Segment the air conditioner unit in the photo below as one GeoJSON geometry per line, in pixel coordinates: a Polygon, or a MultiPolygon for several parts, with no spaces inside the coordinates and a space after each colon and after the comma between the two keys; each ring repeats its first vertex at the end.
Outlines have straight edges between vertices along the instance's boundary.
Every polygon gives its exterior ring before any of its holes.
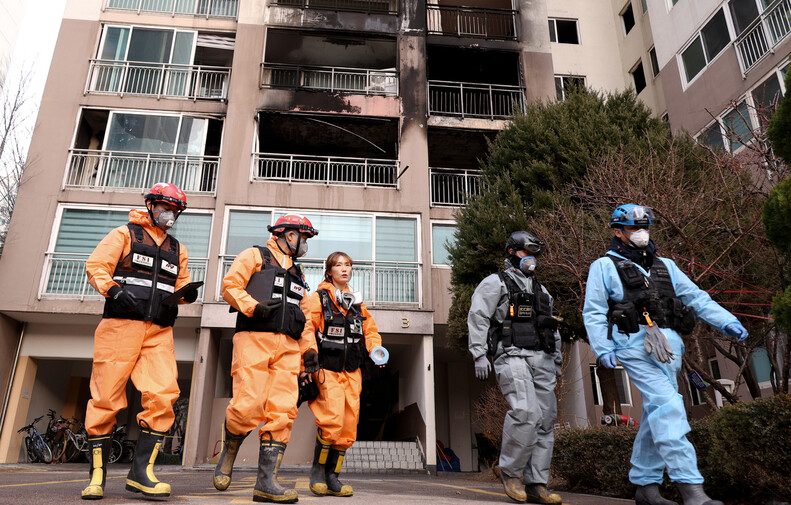
{"type": "MultiPolygon", "coordinates": [[[[733,393],[735,385],[734,381],[729,379],[718,379],[717,382],[721,384],[729,393],[733,393]]],[[[716,404],[719,409],[723,406],[723,400],[722,395],[719,391],[715,389],[714,391],[715,399],[716,404]]]]}

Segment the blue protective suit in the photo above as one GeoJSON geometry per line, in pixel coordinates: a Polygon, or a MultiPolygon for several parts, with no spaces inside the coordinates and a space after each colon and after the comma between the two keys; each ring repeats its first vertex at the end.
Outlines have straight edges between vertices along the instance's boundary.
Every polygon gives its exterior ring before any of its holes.
{"type": "MultiPolygon", "coordinates": [[[[644,348],[645,330],[629,335],[619,332],[617,325],[613,326],[612,341],[607,338],[608,298],[619,303],[623,298],[623,286],[613,261],[603,256],[592,264],[588,275],[583,314],[583,318],[591,348],[598,358],[613,350],[625,369],[630,379],[642,393],[642,420],[633,448],[629,478],[632,483],[642,486],[662,482],[665,467],[671,480],[675,482],[698,484],[704,481],[698,469],[695,450],[686,437],[690,429],[682,397],[678,392],[677,376],[682,366],[681,358],[685,349],[681,336],[670,328],[661,328],[673,349],[676,358],[667,364],[657,361],[653,354],[647,354],[644,348]]],[[[670,259],[655,257],[666,265],[677,296],[686,305],[692,308],[700,319],[722,332],[727,325],[739,322],[734,316],[711,299],[707,293],[696,286],[670,259]]],[[[625,259],[615,251],[607,251],[608,255],[625,259]]],[[[643,274],[651,274],[637,265],[643,274]]]]}

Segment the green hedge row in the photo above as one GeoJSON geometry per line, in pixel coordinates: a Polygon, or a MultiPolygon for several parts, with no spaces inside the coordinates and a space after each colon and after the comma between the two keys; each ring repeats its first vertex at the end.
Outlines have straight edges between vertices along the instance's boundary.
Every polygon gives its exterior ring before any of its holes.
{"type": "MultiPolygon", "coordinates": [[[[774,501],[791,501],[791,395],[780,395],[769,398],[725,407],[706,419],[692,422],[689,437],[697,451],[700,470],[706,480],[705,487],[711,496],[722,500],[730,505],[765,504],[774,501]]],[[[629,461],[637,428],[621,427],[598,427],[586,429],[557,430],[552,465],[553,476],[564,480],[570,490],[628,498],[634,497],[634,486],[628,481],[629,461]]],[[[679,498],[672,486],[667,486],[667,476],[664,492],[670,498],[679,498]]]]}

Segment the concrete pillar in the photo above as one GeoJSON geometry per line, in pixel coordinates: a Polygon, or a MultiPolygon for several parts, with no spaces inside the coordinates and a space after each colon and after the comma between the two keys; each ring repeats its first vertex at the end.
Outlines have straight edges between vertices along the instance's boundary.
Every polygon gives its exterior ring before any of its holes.
{"type": "Polygon", "coordinates": [[[32,393],[38,368],[36,359],[26,356],[20,356],[14,377],[5,420],[0,438],[0,463],[15,463],[19,462],[20,449],[24,439],[24,435],[16,431],[25,425],[28,415],[32,393]]]}
{"type": "Polygon", "coordinates": [[[190,403],[187,421],[182,466],[193,466],[205,463],[210,439],[209,434],[214,395],[215,378],[217,373],[219,338],[213,337],[210,328],[201,328],[197,349],[197,355],[194,361],[193,366],[190,403]]]}
{"type": "Polygon", "coordinates": [[[471,423],[470,414],[470,393],[469,382],[466,378],[469,372],[469,365],[464,362],[450,362],[447,367],[448,387],[447,393],[448,397],[449,441],[450,447],[459,458],[462,471],[472,471],[477,469],[477,464],[473,464],[471,423]]]}
{"type": "Polygon", "coordinates": [[[427,469],[432,473],[436,473],[436,422],[434,388],[434,370],[433,347],[433,335],[427,335],[422,337],[422,346],[419,353],[422,360],[423,368],[424,393],[423,404],[421,408],[425,422],[426,430],[425,440],[426,444],[425,448],[427,461],[427,469]]]}

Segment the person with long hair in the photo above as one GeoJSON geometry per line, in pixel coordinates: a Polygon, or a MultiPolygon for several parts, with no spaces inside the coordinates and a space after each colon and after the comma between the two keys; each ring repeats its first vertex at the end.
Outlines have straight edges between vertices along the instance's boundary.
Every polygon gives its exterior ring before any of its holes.
{"type": "Polygon", "coordinates": [[[362,385],[362,368],[366,365],[365,360],[373,359],[380,366],[384,366],[388,354],[381,345],[382,340],[375,322],[362,300],[361,294],[352,292],[348,283],[351,277],[353,261],[349,255],[343,252],[334,252],[326,259],[324,280],[310,297],[304,307],[306,322],[302,338],[315,338],[319,349],[319,371],[306,377],[317,385],[318,396],[308,404],[316,419],[317,436],[310,478],[310,489],[315,495],[350,496],[354,493],[352,486],[343,484],[338,480],[346,450],[356,441],[362,385]]]}

